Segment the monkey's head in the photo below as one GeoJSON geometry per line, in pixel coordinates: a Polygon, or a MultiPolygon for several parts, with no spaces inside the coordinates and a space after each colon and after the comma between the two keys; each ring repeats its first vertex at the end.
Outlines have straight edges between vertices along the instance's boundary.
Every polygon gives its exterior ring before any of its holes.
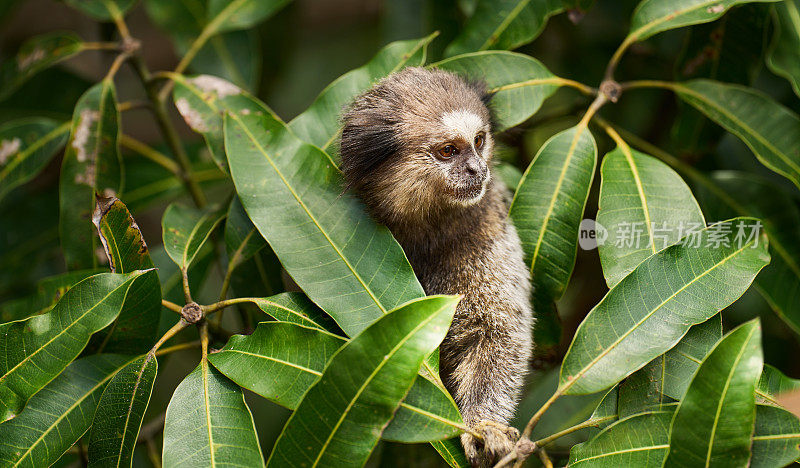
{"type": "Polygon", "coordinates": [[[450,72],[417,68],[407,68],[385,78],[355,100],[344,116],[341,143],[341,168],[349,187],[354,188],[372,211],[384,221],[410,221],[427,217],[444,210],[458,209],[478,203],[483,197],[491,177],[490,165],[493,149],[489,111],[486,104],[489,98],[484,84],[467,81],[450,72]]]}

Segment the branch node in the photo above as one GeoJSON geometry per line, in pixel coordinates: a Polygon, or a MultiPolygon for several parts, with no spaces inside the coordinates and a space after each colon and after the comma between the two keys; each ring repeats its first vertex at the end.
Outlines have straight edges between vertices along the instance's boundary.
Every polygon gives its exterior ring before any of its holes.
{"type": "Polygon", "coordinates": [[[600,92],[605,95],[607,99],[613,103],[617,102],[622,93],[622,88],[619,83],[612,79],[605,79],[601,84],[599,88],[600,92]]]}
{"type": "Polygon", "coordinates": [[[516,452],[520,458],[526,458],[533,453],[538,449],[536,443],[527,438],[523,437],[519,439],[516,445],[516,452]]]}
{"type": "Polygon", "coordinates": [[[204,316],[203,311],[200,305],[195,302],[190,302],[181,308],[181,315],[187,323],[192,324],[199,322],[204,316]]]}
{"type": "Polygon", "coordinates": [[[124,38],[122,42],[121,47],[122,52],[128,55],[133,55],[139,51],[141,47],[141,41],[129,36],[124,38]]]}

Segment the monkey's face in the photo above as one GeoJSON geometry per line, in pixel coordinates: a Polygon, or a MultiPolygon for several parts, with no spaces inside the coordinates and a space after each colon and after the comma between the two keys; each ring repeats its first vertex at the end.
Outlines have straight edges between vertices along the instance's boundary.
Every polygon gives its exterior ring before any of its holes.
{"type": "Polygon", "coordinates": [[[489,123],[480,116],[468,110],[456,110],[443,113],[430,137],[430,145],[425,149],[430,164],[437,168],[438,174],[430,174],[439,188],[437,192],[445,198],[445,202],[464,206],[468,206],[480,201],[485,193],[490,178],[489,161],[491,157],[493,144],[489,123]]]}

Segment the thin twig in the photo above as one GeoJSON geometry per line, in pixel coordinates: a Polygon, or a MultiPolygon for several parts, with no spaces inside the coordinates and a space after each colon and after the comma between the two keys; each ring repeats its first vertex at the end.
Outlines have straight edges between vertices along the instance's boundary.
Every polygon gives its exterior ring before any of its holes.
{"type": "Polygon", "coordinates": [[[190,289],[188,274],[187,268],[181,268],[182,281],[182,285],[185,298],[186,304],[193,302],[190,289]]]}
{"type": "Polygon", "coordinates": [[[167,341],[185,328],[189,325],[184,319],[180,319],[176,324],[165,333],[151,349],[148,354],[155,355],[159,348],[167,341]]]}
{"type": "Polygon", "coordinates": [[[200,346],[200,340],[196,340],[190,342],[179,344],[164,348],[156,352],[154,356],[160,356],[184,350],[189,349],[195,348],[200,346]]]}
{"type": "Polygon", "coordinates": [[[563,430],[552,435],[535,441],[536,447],[542,447],[552,442],[557,439],[572,433],[588,427],[593,427],[607,421],[613,420],[616,416],[607,416],[607,417],[592,419],[591,418],[581,423],[563,430]]]}
{"type": "Polygon", "coordinates": [[[538,450],[538,455],[543,464],[545,468],[553,468],[553,464],[552,461],[545,450],[545,449],[542,448],[538,450]]]}
{"type": "Polygon", "coordinates": [[[85,42],[80,45],[83,50],[108,50],[117,51],[121,49],[120,43],[112,42],[85,42]]]}
{"type": "Polygon", "coordinates": [[[181,172],[180,166],[174,161],[165,155],[140,141],[124,134],[120,136],[120,145],[152,161],[176,175],[180,176],[181,172]]]}
{"type": "Polygon", "coordinates": [[[165,299],[162,299],[161,304],[162,302],[162,306],[179,314],[181,314],[183,308],[179,305],[165,299]]]}
{"type": "Polygon", "coordinates": [[[232,305],[241,303],[254,302],[258,300],[258,298],[236,298],[219,301],[219,302],[202,307],[206,315],[210,315],[210,314],[227,307],[232,305]]]}

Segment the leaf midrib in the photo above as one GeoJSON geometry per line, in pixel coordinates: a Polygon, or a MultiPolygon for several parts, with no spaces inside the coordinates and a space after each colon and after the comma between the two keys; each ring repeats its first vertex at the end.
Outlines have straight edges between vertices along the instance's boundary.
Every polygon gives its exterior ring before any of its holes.
{"type": "MultiPolygon", "coordinates": [[[[645,34],[656,27],[660,25],[687,13],[704,8],[705,7],[712,4],[720,3],[720,0],[711,0],[688,7],[682,10],[677,10],[665,16],[653,20],[646,23],[638,29],[629,35],[632,41],[637,41],[645,34]]],[[[633,13],[634,15],[639,12],[638,11],[633,13]]],[[[723,12],[727,10],[727,7],[723,12]]]]}
{"type": "Polygon", "coordinates": [[[13,159],[4,167],[0,171],[0,180],[5,179],[12,170],[36,151],[58,137],[63,133],[71,128],[71,121],[67,121],[58,126],[43,136],[25,149],[19,152],[17,156],[13,159]]]}

